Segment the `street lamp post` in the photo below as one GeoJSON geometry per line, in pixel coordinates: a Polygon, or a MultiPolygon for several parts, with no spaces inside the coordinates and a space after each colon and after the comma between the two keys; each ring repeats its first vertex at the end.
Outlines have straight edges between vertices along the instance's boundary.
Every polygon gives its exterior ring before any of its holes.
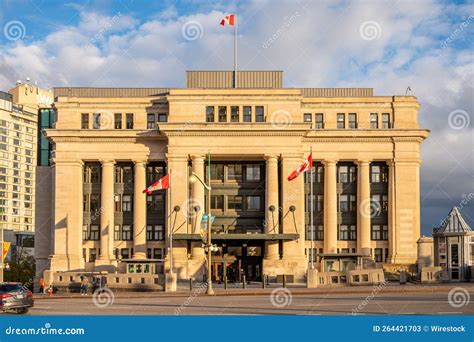
{"type": "Polygon", "coordinates": [[[211,238],[211,231],[212,233],[211,224],[211,193],[210,178],[208,176],[209,184],[205,184],[205,183],[197,174],[193,172],[189,179],[191,183],[195,183],[197,179],[204,187],[207,191],[207,201],[206,205],[207,217],[207,273],[207,286],[206,295],[215,295],[212,287],[211,268],[212,243],[211,238]]]}

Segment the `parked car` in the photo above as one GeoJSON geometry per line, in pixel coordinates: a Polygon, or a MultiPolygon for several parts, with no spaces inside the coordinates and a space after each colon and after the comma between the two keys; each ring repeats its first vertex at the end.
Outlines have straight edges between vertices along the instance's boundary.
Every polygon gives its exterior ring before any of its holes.
{"type": "Polygon", "coordinates": [[[0,308],[3,312],[8,311],[15,311],[19,314],[25,314],[29,311],[27,310],[34,305],[33,295],[31,291],[30,291],[20,283],[8,282],[10,283],[0,283],[0,308]]]}

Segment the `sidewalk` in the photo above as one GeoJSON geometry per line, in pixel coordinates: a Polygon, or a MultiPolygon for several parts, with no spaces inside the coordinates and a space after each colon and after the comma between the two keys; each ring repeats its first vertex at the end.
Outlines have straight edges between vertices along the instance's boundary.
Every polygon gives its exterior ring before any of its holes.
{"type": "MultiPolygon", "coordinates": [[[[370,294],[374,291],[388,293],[411,293],[418,294],[441,293],[447,293],[452,289],[456,287],[461,287],[474,294],[474,283],[436,284],[425,285],[417,284],[412,284],[400,285],[396,283],[388,283],[385,285],[363,286],[343,286],[321,287],[312,289],[308,289],[299,284],[288,284],[287,289],[294,295],[317,295],[340,294],[370,294]]],[[[113,291],[115,298],[154,298],[173,297],[206,296],[205,286],[200,287],[196,284],[191,292],[188,285],[179,283],[177,292],[170,292],[166,293],[162,291],[147,292],[113,291]]],[[[230,284],[227,291],[222,284],[213,284],[213,288],[216,296],[269,296],[275,288],[282,288],[281,284],[269,284],[266,289],[261,289],[261,283],[248,285],[246,289],[242,289],[242,284],[230,284]]],[[[47,295],[34,294],[34,300],[44,300],[66,298],[89,298],[93,295],[83,296],[79,294],[59,294],[54,294],[52,298],[47,295]]]]}

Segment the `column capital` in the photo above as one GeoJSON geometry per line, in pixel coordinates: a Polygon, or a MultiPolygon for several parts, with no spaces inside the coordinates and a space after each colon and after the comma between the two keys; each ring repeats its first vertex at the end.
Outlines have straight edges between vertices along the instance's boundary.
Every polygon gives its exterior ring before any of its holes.
{"type": "Polygon", "coordinates": [[[278,162],[279,156],[280,155],[274,154],[267,154],[269,155],[265,155],[264,157],[267,162],[278,162]]]}
{"type": "Polygon", "coordinates": [[[325,166],[330,165],[334,165],[339,161],[336,159],[324,159],[322,162],[325,166]]]}
{"type": "Polygon", "coordinates": [[[356,164],[360,166],[368,166],[372,161],[373,160],[367,159],[361,159],[356,161],[356,164]]]}
{"type": "Polygon", "coordinates": [[[200,162],[204,163],[205,156],[203,155],[194,155],[190,156],[190,157],[193,162],[202,163],[200,162]]]}
{"type": "Polygon", "coordinates": [[[137,167],[145,167],[147,163],[147,160],[145,159],[136,159],[138,160],[133,160],[133,162],[136,168],[137,167]]]}
{"type": "Polygon", "coordinates": [[[110,165],[115,165],[116,161],[112,159],[100,159],[99,162],[103,165],[101,166],[110,165]]]}

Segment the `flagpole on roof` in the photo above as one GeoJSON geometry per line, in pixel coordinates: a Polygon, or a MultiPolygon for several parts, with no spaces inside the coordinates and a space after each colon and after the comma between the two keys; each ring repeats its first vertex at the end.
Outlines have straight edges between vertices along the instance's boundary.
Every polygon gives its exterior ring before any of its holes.
{"type": "Polygon", "coordinates": [[[234,18],[234,88],[237,88],[238,85],[237,80],[237,15],[235,15],[234,18]]]}

